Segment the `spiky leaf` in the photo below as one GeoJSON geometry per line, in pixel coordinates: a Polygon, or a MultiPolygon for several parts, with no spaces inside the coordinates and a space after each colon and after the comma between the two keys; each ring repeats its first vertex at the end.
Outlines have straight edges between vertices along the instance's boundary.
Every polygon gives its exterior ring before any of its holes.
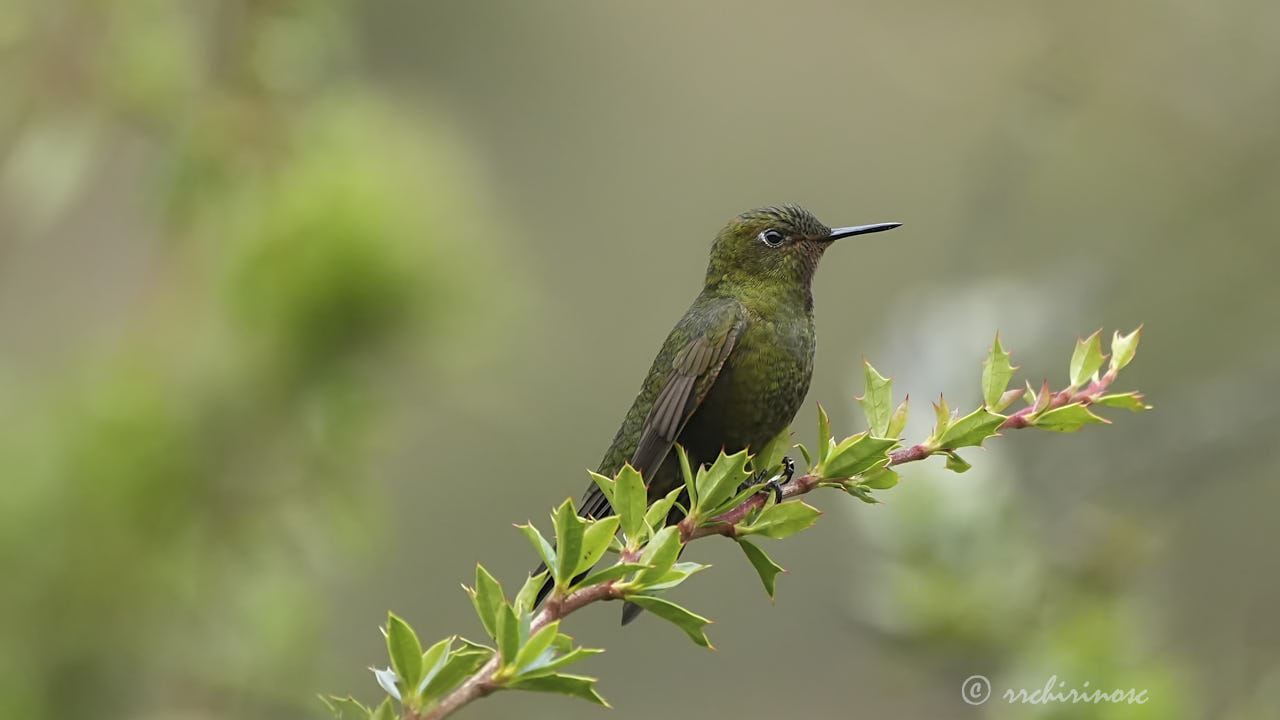
{"type": "Polygon", "coordinates": [[[752,472],[766,472],[778,467],[790,446],[791,442],[791,430],[787,428],[762,447],[751,457],[750,464],[752,472]]]}
{"type": "MultiPolygon", "coordinates": [[[[513,605],[517,613],[527,613],[532,609],[538,593],[546,580],[548,572],[544,571],[535,575],[531,575],[522,586],[515,599],[513,605]]],[[[493,612],[496,626],[496,605],[493,612]]]]}
{"type": "Polygon", "coordinates": [[[1142,329],[1141,325],[1128,335],[1121,335],[1119,331],[1115,331],[1111,345],[1111,353],[1110,370],[1117,372],[1131,362],[1135,355],[1142,329]]]}
{"type": "Polygon", "coordinates": [[[989,408],[995,412],[1002,412],[1023,394],[1022,388],[1015,388],[1006,391],[995,405],[989,408]]]}
{"type": "Polygon", "coordinates": [[[1070,362],[1070,382],[1072,387],[1078,387],[1088,382],[1101,366],[1104,359],[1101,349],[1100,329],[1085,339],[1078,340],[1070,362]]]}
{"type": "Polygon", "coordinates": [[[520,669],[531,663],[549,648],[558,634],[559,622],[555,621],[543,627],[531,636],[527,642],[520,649],[516,657],[515,666],[520,669]]]}
{"type": "MultiPolygon", "coordinates": [[[[557,647],[554,642],[552,648],[560,655],[553,653],[545,653],[521,670],[520,677],[525,678],[553,674],[561,668],[591,656],[604,652],[602,649],[557,647]]],[[[566,638],[567,636],[561,635],[557,638],[566,638]]]]}
{"type": "Polygon", "coordinates": [[[667,526],[657,533],[641,555],[640,563],[651,566],[641,572],[637,579],[640,584],[655,582],[669,570],[675,562],[679,555],[681,547],[678,526],[667,526]]]}
{"type": "Polygon", "coordinates": [[[588,587],[619,578],[649,567],[646,563],[618,563],[593,574],[589,575],[575,586],[579,588],[588,587]]]}
{"type": "Polygon", "coordinates": [[[952,420],[952,413],[945,400],[944,396],[940,395],[939,402],[932,404],[935,410],[936,422],[933,434],[934,439],[940,438],[947,430],[952,420]]]}
{"type": "Polygon", "coordinates": [[[946,452],[946,458],[945,468],[957,473],[964,473],[973,466],[954,452],[946,452]]]}
{"type": "Polygon", "coordinates": [[[582,546],[582,556],[573,574],[574,576],[591,568],[600,560],[618,530],[620,519],[615,515],[604,519],[590,522],[584,532],[582,546]]]}
{"type": "Polygon", "coordinates": [[[881,467],[865,475],[859,484],[867,488],[880,490],[892,488],[898,484],[899,480],[899,476],[897,472],[887,467],[881,467]]]}
{"type": "Polygon", "coordinates": [[[614,510],[620,517],[622,530],[629,546],[636,546],[643,541],[644,521],[645,511],[647,507],[647,491],[640,473],[627,463],[618,474],[615,484],[615,501],[614,510]]]}
{"type": "Polygon", "coordinates": [[[766,553],[753,543],[743,538],[735,538],[738,544],[757,573],[771,600],[775,597],[776,581],[777,574],[786,571],[771,559],[766,553]]]}
{"type": "Polygon", "coordinates": [[[818,418],[818,446],[817,448],[819,465],[825,461],[830,451],[831,445],[831,435],[829,419],[823,407],[819,403],[817,408],[818,418]]]}
{"type": "Polygon", "coordinates": [[[321,700],[333,714],[336,720],[369,720],[372,714],[370,709],[349,695],[345,697],[331,696],[327,698],[320,696],[321,700]]]}
{"type": "Polygon", "coordinates": [[[582,676],[563,674],[551,674],[528,677],[522,677],[506,687],[513,689],[526,690],[540,692],[557,693],[581,698],[609,708],[607,701],[596,691],[594,686],[598,679],[582,676]]]}
{"type": "Polygon", "coordinates": [[[532,524],[526,524],[517,526],[524,534],[529,541],[534,547],[546,567],[554,569],[557,565],[556,550],[541,534],[532,524]]]}
{"type": "Polygon", "coordinates": [[[991,412],[986,407],[982,407],[951,424],[936,444],[941,448],[952,449],[971,446],[980,446],[985,439],[996,434],[996,430],[1007,418],[1002,415],[991,412]]]}
{"type": "Polygon", "coordinates": [[[849,437],[833,448],[824,462],[819,465],[819,472],[822,478],[833,479],[848,478],[867,471],[877,466],[888,462],[888,451],[899,444],[896,439],[874,437],[865,432],[849,437]]]}
{"type": "Polygon", "coordinates": [[[676,487],[664,497],[654,502],[647,510],[644,517],[645,522],[649,529],[654,530],[665,525],[666,519],[682,490],[682,487],[676,487]]]}
{"type": "Polygon", "coordinates": [[[1093,400],[1095,405],[1099,405],[1124,408],[1134,411],[1142,411],[1152,408],[1144,403],[1142,394],[1137,392],[1130,392],[1130,393],[1106,395],[1093,400]]]}
{"type": "Polygon", "coordinates": [[[986,406],[994,408],[1000,402],[1015,369],[1010,362],[1010,354],[1001,347],[999,334],[997,333],[982,371],[981,384],[984,402],[986,406]]]}
{"type": "Polygon", "coordinates": [[[1072,403],[1043,413],[1036,418],[1033,425],[1039,428],[1059,432],[1074,432],[1088,424],[1108,423],[1110,422],[1094,414],[1086,407],[1078,403],[1072,403]]]}
{"type": "Polygon", "coordinates": [[[504,664],[510,665],[516,658],[520,644],[520,623],[511,606],[503,604],[498,611],[497,634],[495,638],[504,664]]]}
{"type": "Polygon", "coordinates": [[[416,689],[422,678],[423,672],[423,650],[415,633],[409,625],[393,613],[389,613],[386,637],[388,650],[392,665],[407,694],[416,693],[416,689]]]}
{"type": "Polygon", "coordinates": [[[696,476],[692,471],[687,453],[681,445],[677,444],[675,447],[681,471],[689,498],[690,508],[697,507],[698,501],[696,476]]]}
{"type": "Polygon", "coordinates": [[[474,589],[470,591],[474,607],[489,637],[495,637],[496,631],[498,610],[505,602],[505,597],[500,584],[482,565],[477,564],[474,589]]]}
{"type": "Polygon", "coordinates": [[[863,396],[856,398],[861,405],[868,424],[869,432],[873,435],[881,437],[886,436],[892,411],[892,379],[883,377],[869,362],[864,359],[864,374],[865,390],[863,396]]]}
{"type": "Polygon", "coordinates": [[[722,452],[709,469],[698,474],[698,512],[708,513],[714,510],[731,497],[742,482],[748,477],[745,468],[747,460],[747,452],[743,450],[728,456],[722,452]]]}
{"type": "Polygon", "coordinates": [[[583,544],[586,522],[577,515],[572,499],[567,499],[556,510],[553,515],[553,522],[556,533],[558,563],[553,567],[557,585],[566,585],[576,573],[583,551],[583,544]]]}
{"type": "Polygon", "coordinates": [[[704,647],[711,647],[703,629],[710,621],[680,606],[661,598],[647,595],[637,595],[626,598],[646,610],[674,624],[686,633],[694,643],[704,647]]]}
{"type": "Polygon", "coordinates": [[[449,692],[465,679],[472,675],[492,657],[492,651],[465,651],[460,650],[450,654],[444,664],[433,674],[428,678],[422,692],[422,697],[427,700],[438,698],[449,692]]]}
{"type": "Polygon", "coordinates": [[[418,684],[418,691],[420,694],[428,681],[438,672],[448,659],[449,652],[456,636],[451,636],[435,643],[422,654],[423,678],[418,684]]]}
{"type": "Polygon", "coordinates": [[[737,535],[757,534],[777,539],[782,539],[807,528],[814,524],[822,512],[798,500],[774,505],[764,510],[754,522],[749,525],[737,525],[737,535]]]}
{"type": "Polygon", "coordinates": [[[900,438],[907,423],[909,411],[909,396],[907,396],[897,407],[891,416],[889,423],[884,435],[890,438],[900,438]]]}

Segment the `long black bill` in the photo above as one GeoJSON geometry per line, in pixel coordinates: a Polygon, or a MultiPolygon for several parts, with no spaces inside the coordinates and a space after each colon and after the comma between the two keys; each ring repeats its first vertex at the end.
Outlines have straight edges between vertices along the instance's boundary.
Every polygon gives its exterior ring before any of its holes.
{"type": "Polygon", "coordinates": [[[827,239],[829,241],[833,241],[838,239],[852,236],[879,232],[899,227],[902,223],[892,222],[839,228],[833,229],[827,239]]]}

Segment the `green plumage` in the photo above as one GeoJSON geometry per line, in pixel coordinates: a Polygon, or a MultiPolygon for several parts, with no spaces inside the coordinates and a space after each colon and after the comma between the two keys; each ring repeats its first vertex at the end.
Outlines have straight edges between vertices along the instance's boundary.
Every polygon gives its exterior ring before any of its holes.
{"type": "MultiPolygon", "coordinates": [[[[735,218],[715,238],[703,289],[665,341],[597,472],[611,478],[628,462],[644,475],[651,502],[684,483],[672,443],[684,446],[693,466],[714,461],[721,449],[727,453],[760,448],[788,427],[806,396],[812,374],[815,346],[811,284],[818,262],[828,246],[837,238],[897,227],[889,224],[831,230],[800,206],[787,205],[750,211],[735,218]]],[[[580,514],[601,519],[613,512],[600,490],[591,484],[580,506],[580,514]]],[[[639,612],[637,605],[624,608],[624,624],[639,612]]]]}
{"type": "MultiPolygon", "coordinates": [[[[651,501],[683,483],[670,441],[683,445],[693,464],[712,462],[722,449],[729,453],[761,447],[788,427],[807,394],[813,369],[815,337],[810,286],[816,265],[829,242],[830,230],[805,209],[792,205],[750,211],[738,217],[720,232],[713,246],[704,288],[668,336],[597,472],[611,477],[628,461],[645,475],[651,501]],[[655,446],[642,441],[666,415],[655,411],[664,394],[689,384],[675,360],[698,343],[729,351],[721,364],[711,363],[699,368],[678,410],[680,420],[674,434],[666,431],[655,446]],[[771,248],[760,235],[772,229],[781,235],[781,245],[771,248]]],[[[592,484],[581,505],[584,514],[599,517],[611,513],[606,500],[592,484]]]]}

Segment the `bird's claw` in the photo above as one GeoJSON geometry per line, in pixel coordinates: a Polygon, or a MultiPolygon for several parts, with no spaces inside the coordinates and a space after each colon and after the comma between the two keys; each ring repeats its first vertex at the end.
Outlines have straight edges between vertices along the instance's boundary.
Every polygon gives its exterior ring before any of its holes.
{"type": "Polygon", "coordinates": [[[740,489],[744,489],[764,482],[759,492],[771,491],[774,497],[775,503],[781,503],[783,499],[783,493],[782,486],[790,482],[793,477],[795,468],[793,460],[789,456],[782,458],[782,473],[765,481],[766,471],[760,471],[743,483],[740,489]]]}

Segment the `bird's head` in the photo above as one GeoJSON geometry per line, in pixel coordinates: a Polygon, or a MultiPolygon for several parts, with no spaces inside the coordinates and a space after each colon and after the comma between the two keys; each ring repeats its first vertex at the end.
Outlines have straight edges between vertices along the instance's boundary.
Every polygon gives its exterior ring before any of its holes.
{"type": "Polygon", "coordinates": [[[730,292],[745,288],[762,289],[771,292],[801,291],[806,299],[817,264],[825,251],[837,239],[857,235],[878,232],[898,227],[901,223],[885,223],[832,229],[820,222],[811,212],[797,205],[787,204],[748,211],[738,216],[722,229],[713,243],[705,285],[708,290],[724,289],[730,292]]]}

